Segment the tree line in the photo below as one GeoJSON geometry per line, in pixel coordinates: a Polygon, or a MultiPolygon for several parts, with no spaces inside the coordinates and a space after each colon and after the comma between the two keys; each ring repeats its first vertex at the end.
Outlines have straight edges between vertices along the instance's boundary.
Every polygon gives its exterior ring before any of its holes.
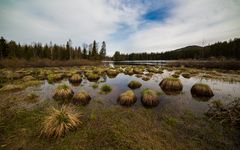
{"type": "Polygon", "coordinates": [[[167,60],[188,59],[240,59],[240,38],[236,38],[233,40],[221,42],[218,42],[214,44],[202,47],[198,46],[190,46],[183,48],[171,51],[164,52],[160,53],[137,53],[125,54],[121,53],[118,51],[115,52],[112,59],[116,61],[127,60],[167,60]]]}
{"type": "Polygon", "coordinates": [[[89,59],[100,60],[105,58],[106,56],[106,44],[104,40],[100,48],[99,45],[94,39],[93,43],[89,44],[83,44],[83,46],[74,47],[72,46],[72,42],[69,38],[65,45],[61,45],[53,44],[52,43],[43,45],[42,43],[34,43],[30,45],[24,44],[26,45],[22,45],[19,43],[17,44],[14,40],[8,41],[2,37],[1,36],[0,43],[0,59],[14,59],[14,58],[30,60],[31,59],[41,59],[62,60],[83,59],[89,59]]]}

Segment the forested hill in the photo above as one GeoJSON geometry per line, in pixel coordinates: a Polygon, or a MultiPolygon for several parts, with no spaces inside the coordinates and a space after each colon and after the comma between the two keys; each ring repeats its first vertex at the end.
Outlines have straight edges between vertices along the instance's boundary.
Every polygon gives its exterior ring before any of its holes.
{"type": "Polygon", "coordinates": [[[167,60],[188,59],[205,59],[203,60],[210,59],[240,59],[240,38],[235,38],[237,39],[231,40],[229,42],[223,41],[225,42],[220,42],[210,45],[204,47],[196,46],[189,46],[179,49],[171,51],[164,52],[162,53],[140,53],[122,54],[118,51],[116,51],[113,57],[113,60],[119,61],[120,60],[167,60]]]}

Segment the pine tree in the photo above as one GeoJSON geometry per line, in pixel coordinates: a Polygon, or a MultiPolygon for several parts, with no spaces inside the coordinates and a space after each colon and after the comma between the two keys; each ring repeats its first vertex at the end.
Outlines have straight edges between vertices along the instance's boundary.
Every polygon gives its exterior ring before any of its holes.
{"type": "Polygon", "coordinates": [[[106,44],[104,40],[102,43],[101,51],[100,49],[100,55],[101,59],[104,59],[106,56],[106,44]]]}
{"type": "Polygon", "coordinates": [[[98,50],[97,46],[98,48],[96,41],[94,40],[92,48],[92,57],[93,59],[97,59],[98,57],[98,50]]]}

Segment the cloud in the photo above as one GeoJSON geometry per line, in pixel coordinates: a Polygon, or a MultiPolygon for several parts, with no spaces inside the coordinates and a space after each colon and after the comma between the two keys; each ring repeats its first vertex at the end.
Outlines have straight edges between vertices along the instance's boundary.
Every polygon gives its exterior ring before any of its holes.
{"type": "Polygon", "coordinates": [[[100,42],[104,40],[107,42],[108,54],[112,55],[116,49],[126,53],[135,52],[142,52],[147,50],[160,52],[185,46],[195,44],[201,45],[204,40],[207,43],[212,43],[221,40],[225,40],[236,37],[240,35],[240,27],[239,8],[240,2],[237,0],[210,0],[138,0],[134,1],[130,0],[73,0],[69,1],[65,0],[21,0],[4,0],[0,2],[0,34],[8,39],[16,40],[17,42],[26,43],[37,41],[48,44],[51,40],[53,43],[64,44],[70,37],[76,46],[96,40],[100,42]]]}

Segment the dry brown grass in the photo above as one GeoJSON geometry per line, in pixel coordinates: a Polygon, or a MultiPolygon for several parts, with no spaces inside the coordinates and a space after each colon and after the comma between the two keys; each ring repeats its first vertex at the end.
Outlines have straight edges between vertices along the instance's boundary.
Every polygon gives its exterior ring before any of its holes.
{"type": "Polygon", "coordinates": [[[70,66],[68,67],[74,66],[91,65],[98,65],[102,64],[101,61],[83,59],[79,60],[74,60],[62,61],[58,60],[42,59],[29,60],[21,59],[5,59],[0,61],[0,67],[8,68],[12,68],[29,67],[51,67],[70,66]]]}
{"type": "Polygon", "coordinates": [[[128,90],[126,91],[119,96],[118,101],[121,105],[128,106],[130,106],[134,104],[137,100],[137,99],[133,91],[132,90],[128,90]]]}
{"type": "Polygon", "coordinates": [[[79,119],[81,117],[81,113],[77,112],[72,106],[68,106],[64,105],[59,109],[57,109],[53,107],[49,110],[48,115],[43,119],[41,131],[40,135],[46,137],[50,138],[51,137],[58,138],[65,135],[65,134],[71,130],[75,129],[81,122],[79,119]]]}

